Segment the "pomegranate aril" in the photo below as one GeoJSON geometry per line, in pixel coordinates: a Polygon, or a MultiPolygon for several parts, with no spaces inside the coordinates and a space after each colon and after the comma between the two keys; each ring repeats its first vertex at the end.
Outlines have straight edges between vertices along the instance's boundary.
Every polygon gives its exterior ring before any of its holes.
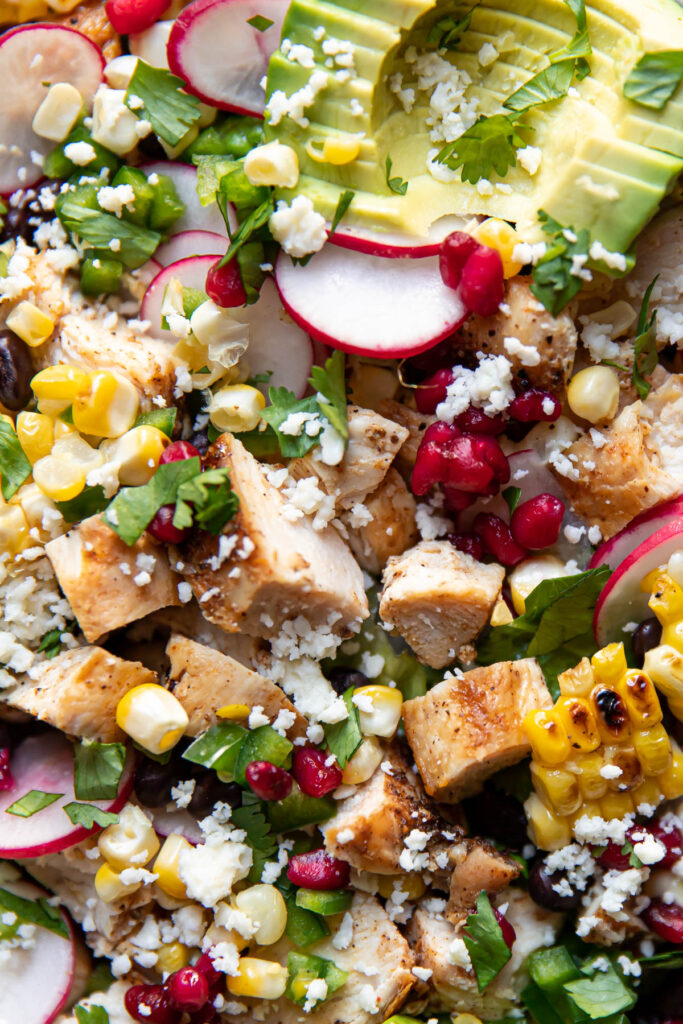
{"type": "Polygon", "coordinates": [[[547,391],[531,388],[518,395],[508,406],[507,412],[512,419],[523,423],[546,422],[554,422],[560,417],[562,409],[559,401],[547,391]]]}
{"type": "Polygon", "coordinates": [[[193,968],[205,976],[210,989],[212,989],[223,982],[225,975],[216,968],[210,954],[210,950],[200,955],[193,968]]]}
{"type": "Polygon", "coordinates": [[[439,268],[443,282],[450,288],[457,289],[460,283],[464,267],[479,245],[472,236],[460,231],[455,231],[444,239],[439,254],[439,268]]]}
{"type": "Polygon", "coordinates": [[[446,483],[441,485],[445,500],[444,503],[446,510],[453,513],[463,511],[472,505],[476,499],[476,495],[461,490],[446,483]]]}
{"type": "Polygon", "coordinates": [[[448,535],[447,539],[456,549],[469,555],[479,561],[482,559],[484,550],[482,540],[472,533],[461,533],[455,532],[448,535]]]}
{"type": "Polygon", "coordinates": [[[292,776],[284,769],[267,761],[254,761],[247,765],[245,772],[246,781],[252,790],[260,799],[268,801],[276,801],[284,799],[290,794],[293,783],[292,776]]]}
{"type": "Polygon", "coordinates": [[[457,425],[463,433],[469,433],[491,435],[497,435],[505,431],[506,423],[502,415],[489,416],[481,409],[471,406],[467,410],[458,416],[455,421],[457,425]]]}
{"type": "MultiPolygon", "coordinates": [[[[475,444],[477,452],[484,458],[493,471],[495,479],[498,484],[508,483],[510,476],[510,470],[509,463],[499,444],[494,437],[486,435],[481,435],[475,438],[475,444]]],[[[496,489],[491,493],[496,493],[496,489]]]]}
{"type": "Polygon", "coordinates": [[[123,35],[141,32],[159,20],[168,6],[167,0],[107,0],[105,7],[106,14],[112,26],[118,34],[123,35]]]}
{"type": "Polygon", "coordinates": [[[502,259],[498,251],[488,247],[479,245],[469,258],[463,268],[460,281],[460,294],[465,305],[475,314],[485,317],[495,315],[504,298],[504,273],[502,259]]]}
{"type": "Polygon", "coordinates": [[[622,853],[622,844],[620,844],[610,841],[600,855],[598,861],[605,870],[613,870],[624,871],[630,868],[630,853],[622,853]]]}
{"type": "Polygon", "coordinates": [[[191,1012],[203,1009],[209,998],[209,984],[206,975],[195,968],[188,966],[178,970],[169,977],[164,984],[164,988],[167,990],[171,1006],[181,1011],[191,1012]]]}
{"type": "Polygon", "coordinates": [[[342,783],[342,771],[335,759],[332,764],[327,764],[330,755],[311,746],[295,748],[293,759],[292,773],[297,783],[304,794],[314,797],[323,797],[337,788],[342,783]]]}
{"type": "Polygon", "coordinates": [[[125,1009],[131,1017],[142,1024],[178,1024],[181,1015],[171,1007],[168,994],[161,985],[141,984],[132,987],[126,991],[124,998],[125,1009]]]}
{"type": "Polygon", "coordinates": [[[415,400],[418,411],[424,414],[433,414],[438,406],[446,397],[447,388],[453,380],[453,371],[449,368],[442,368],[418,385],[415,391],[415,400]]]}
{"type": "Polygon", "coordinates": [[[175,513],[175,505],[170,504],[161,507],[156,514],[148,526],[147,529],[155,538],[163,543],[172,544],[180,543],[188,537],[191,531],[189,528],[180,529],[174,526],[172,521],[175,513]]]}
{"type": "Polygon", "coordinates": [[[8,791],[12,789],[15,784],[10,765],[10,748],[4,747],[0,749],[0,791],[8,791]]]}
{"type": "Polygon", "coordinates": [[[510,526],[513,537],[521,545],[532,550],[540,550],[554,544],[558,538],[565,509],[564,503],[551,494],[543,493],[530,499],[517,507],[512,515],[510,526]]]}
{"type": "Polygon", "coordinates": [[[512,536],[509,526],[499,517],[493,514],[479,513],[475,518],[473,525],[474,532],[481,538],[488,553],[498,562],[507,567],[513,567],[527,555],[528,551],[517,543],[512,536]]]}
{"type": "Polygon", "coordinates": [[[649,929],[666,941],[679,945],[683,945],[683,907],[677,904],[667,904],[658,899],[654,899],[642,914],[643,918],[649,929]]]}
{"type": "Polygon", "coordinates": [[[516,939],[516,933],[514,928],[510,922],[495,908],[493,908],[493,913],[501,929],[502,935],[505,942],[509,949],[511,949],[516,939]]]}
{"type": "Polygon", "coordinates": [[[189,1020],[189,1024],[220,1024],[221,1018],[218,1012],[213,1006],[209,1004],[191,1014],[189,1020]]]}
{"type": "Polygon", "coordinates": [[[296,855],[291,858],[287,870],[287,878],[293,884],[301,887],[318,890],[327,890],[340,888],[348,886],[350,875],[350,867],[347,862],[339,860],[321,848],[307,853],[296,855]]]}
{"type": "Polygon", "coordinates": [[[411,487],[414,494],[418,496],[425,495],[437,483],[441,482],[445,475],[444,459],[441,447],[435,442],[429,442],[425,443],[423,439],[418,450],[415,464],[411,478],[411,487]]]}
{"type": "Polygon", "coordinates": [[[666,854],[664,858],[655,865],[655,867],[665,868],[669,868],[679,859],[683,856],[683,836],[678,828],[674,827],[666,829],[656,824],[649,826],[648,831],[666,847],[666,854]]]}
{"type": "Polygon", "coordinates": [[[159,462],[160,465],[173,462],[186,460],[194,457],[198,457],[201,463],[201,455],[198,449],[188,441],[174,441],[167,446],[161,455],[159,462]]]}
{"type": "Polygon", "coordinates": [[[460,436],[461,432],[457,426],[441,421],[436,421],[427,427],[421,439],[421,443],[427,443],[434,442],[440,444],[445,444],[460,436]]]}
{"type": "Polygon", "coordinates": [[[224,266],[220,266],[220,259],[209,269],[206,279],[206,293],[215,304],[224,308],[230,308],[245,305],[247,301],[246,295],[237,258],[233,258],[224,266]]]}

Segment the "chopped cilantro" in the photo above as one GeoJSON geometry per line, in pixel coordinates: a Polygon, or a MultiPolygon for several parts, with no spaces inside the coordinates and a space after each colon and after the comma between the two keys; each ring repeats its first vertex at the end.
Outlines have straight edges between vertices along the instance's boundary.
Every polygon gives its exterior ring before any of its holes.
{"type": "Polygon", "coordinates": [[[660,111],[671,98],[683,79],[683,50],[646,53],[640,58],[624,82],[623,93],[626,98],[637,104],[660,111]]]}
{"type": "Polygon", "coordinates": [[[636,1002],[635,993],[624,983],[611,962],[607,970],[597,970],[591,976],[565,983],[563,989],[578,1009],[588,1015],[591,1020],[600,1020],[618,1012],[633,1008],[636,1002]]]}
{"type": "Polygon", "coordinates": [[[569,61],[564,60],[559,63],[553,64],[536,74],[505,100],[504,106],[508,109],[517,112],[522,112],[534,107],[565,97],[574,77],[574,65],[569,61]]]}
{"type": "Polygon", "coordinates": [[[173,520],[173,525],[180,529],[194,525],[214,535],[219,534],[226,523],[233,518],[239,507],[238,496],[232,491],[228,470],[222,467],[204,471],[199,473],[179,486],[176,497],[176,509],[173,520]]]}
{"type": "Polygon", "coordinates": [[[78,1024],[110,1024],[110,1018],[106,1009],[100,1005],[95,1004],[88,1008],[81,1006],[75,1006],[74,1011],[78,1024]]]}
{"type": "Polygon", "coordinates": [[[577,267],[583,267],[587,261],[590,242],[590,235],[587,228],[575,233],[565,228],[541,209],[539,219],[543,224],[543,230],[552,237],[552,243],[534,268],[531,289],[534,296],[556,317],[578,293],[583,285],[583,278],[575,272],[577,267]],[[576,240],[570,241],[572,234],[576,240]]]}
{"type": "Polygon", "coordinates": [[[502,929],[495,916],[487,893],[483,890],[478,896],[475,913],[468,916],[463,933],[463,938],[468,951],[477,980],[479,992],[483,992],[499,973],[511,957],[511,952],[504,939],[502,929]]]}
{"type": "Polygon", "coordinates": [[[71,523],[77,522],[103,511],[109,503],[109,499],[105,496],[104,489],[99,485],[84,488],[82,492],[74,498],[67,501],[55,503],[57,508],[63,516],[66,522],[71,523]]]}
{"type": "Polygon", "coordinates": [[[657,309],[649,314],[651,296],[659,275],[656,275],[646,290],[639,313],[634,344],[634,361],[632,375],[632,382],[637,391],[640,398],[646,399],[651,389],[651,384],[644,378],[652,373],[658,363],[658,354],[656,344],[656,327],[657,309]]]}
{"type": "Polygon", "coordinates": [[[356,193],[350,190],[345,190],[340,194],[328,237],[334,234],[338,226],[348,209],[356,193]]]}
{"type": "Polygon", "coordinates": [[[347,443],[349,435],[346,398],[345,371],[345,361],[343,352],[337,349],[325,363],[324,368],[317,365],[311,369],[310,383],[317,392],[317,401],[323,415],[347,443]]]}
{"type": "Polygon", "coordinates": [[[15,431],[9,422],[0,419],[0,470],[2,494],[6,501],[13,496],[21,485],[31,474],[31,464],[25,455],[15,431]]]}
{"type": "Polygon", "coordinates": [[[77,625],[75,621],[69,623],[62,629],[56,628],[49,631],[43,636],[38,647],[38,652],[44,653],[47,659],[51,659],[61,652],[62,646],[62,637],[64,633],[74,633],[77,625]]]}
{"type": "Polygon", "coordinates": [[[433,25],[428,34],[427,39],[428,44],[436,44],[437,49],[454,49],[468,30],[471,22],[474,11],[478,5],[478,2],[465,16],[459,19],[449,16],[442,18],[433,25]]]}
{"type": "Polygon", "coordinates": [[[386,178],[386,182],[389,189],[394,193],[402,196],[406,195],[408,188],[408,182],[403,180],[400,176],[390,177],[393,164],[391,157],[387,155],[385,164],[386,178]]]}
{"type": "Polygon", "coordinates": [[[355,688],[351,687],[342,695],[348,711],[348,716],[345,720],[325,726],[325,737],[328,749],[336,758],[342,770],[362,742],[362,736],[358,709],[352,700],[355,688]]]}
{"type": "Polygon", "coordinates": [[[4,812],[24,818],[28,818],[39,812],[49,806],[65,794],[59,793],[54,793],[37,790],[31,790],[22,797],[10,805],[4,812]]]}
{"type": "Polygon", "coordinates": [[[126,761],[126,747],[120,743],[101,743],[94,741],[83,740],[80,744],[74,745],[74,790],[77,800],[85,801],[96,800],[110,800],[116,797],[126,761]]]}
{"type": "Polygon", "coordinates": [[[53,932],[67,940],[70,936],[69,930],[60,912],[49,904],[45,898],[33,900],[18,896],[6,889],[0,887],[0,910],[15,914],[22,923],[29,923],[53,932]]]}
{"type": "Polygon", "coordinates": [[[116,257],[129,268],[137,268],[147,261],[154,253],[161,240],[161,235],[157,232],[117,217],[85,206],[70,194],[65,194],[63,201],[57,209],[57,215],[66,230],[99,249],[111,251],[109,243],[114,240],[119,241],[119,247],[116,251],[116,257]]]}
{"type": "Polygon", "coordinates": [[[274,24],[273,20],[259,14],[247,19],[247,23],[260,32],[264,32],[274,24]]]}
{"type": "Polygon", "coordinates": [[[521,497],[522,489],[518,487],[510,486],[502,491],[502,496],[508,505],[511,515],[515,510],[521,497]]]}
{"type": "Polygon", "coordinates": [[[259,803],[247,803],[233,811],[231,819],[235,826],[245,830],[247,834],[246,841],[252,850],[253,857],[252,866],[248,878],[253,883],[260,883],[263,869],[266,862],[275,858],[277,854],[278,846],[277,841],[259,803]]]}
{"type": "Polygon", "coordinates": [[[166,69],[152,66],[138,58],[133,75],[128,86],[124,100],[126,105],[136,116],[149,122],[157,136],[171,146],[176,146],[200,117],[200,102],[197,98],[182,91],[186,83],[166,69]]]}
{"type": "Polygon", "coordinates": [[[455,140],[444,146],[436,156],[436,162],[444,164],[451,170],[461,169],[462,180],[475,184],[481,179],[490,177],[493,172],[504,178],[509,168],[517,164],[516,149],[527,146],[519,131],[521,126],[519,114],[513,112],[508,115],[499,114],[486,117],[480,117],[477,122],[455,140]]]}
{"type": "Polygon", "coordinates": [[[275,431],[282,455],[287,458],[301,457],[319,443],[319,417],[325,417],[347,444],[348,440],[348,427],[344,373],[344,354],[337,350],[325,363],[324,368],[313,366],[309,382],[317,394],[297,400],[295,395],[285,387],[269,389],[270,405],[263,410],[261,416],[275,431]],[[316,432],[307,433],[305,419],[300,434],[283,433],[280,428],[291,414],[302,413],[315,423],[316,432]]]}
{"type": "Polygon", "coordinates": [[[96,825],[103,828],[116,823],[119,819],[118,814],[105,811],[89,803],[71,802],[63,806],[63,809],[73,824],[82,826],[88,829],[92,829],[96,825]]]}
{"type": "Polygon", "coordinates": [[[237,230],[231,237],[230,245],[226,254],[221,261],[220,266],[227,264],[248,241],[254,233],[268,222],[275,207],[272,194],[258,206],[254,208],[242,222],[237,230]]]}
{"type": "Polygon", "coordinates": [[[197,456],[187,460],[169,463],[160,466],[147,484],[136,487],[127,487],[121,489],[103,514],[103,521],[129,546],[137,541],[161,507],[175,502],[178,491],[181,485],[200,473],[200,461],[197,456]]]}

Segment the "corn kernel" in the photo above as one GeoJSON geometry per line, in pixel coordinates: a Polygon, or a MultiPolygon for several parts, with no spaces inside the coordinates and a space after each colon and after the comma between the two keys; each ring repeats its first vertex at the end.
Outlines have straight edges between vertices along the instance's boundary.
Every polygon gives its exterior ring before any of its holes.
{"type": "Polygon", "coordinates": [[[577,697],[560,697],[555,706],[555,710],[568,735],[571,747],[575,750],[586,753],[596,750],[600,745],[600,739],[597,729],[597,725],[590,706],[586,699],[577,697]]]}
{"type": "Polygon", "coordinates": [[[547,768],[532,761],[531,766],[532,780],[536,791],[543,800],[546,805],[560,815],[571,814],[581,806],[581,793],[577,778],[571,772],[556,768],[547,768]]]}
{"type": "Polygon", "coordinates": [[[339,135],[326,138],[323,145],[323,156],[325,161],[336,166],[341,166],[350,163],[358,157],[361,146],[361,141],[358,136],[350,135],[339,135]]]}
{"type": "Polygon", "coordinates": [[[15,504],[8,504],[0,499],[0,554],[16,555],[24,547],[29,535],[29,527],[22,508],[15,504]]]}
{"type": "Polygon", "coordinates": [[[162,454],[168,442],[167,436],[160,430],[150,425],[143,425],[133,428],[115,439],[102,441],[99,449],[106,461],[116,466],[120,483],[125,486],[139,486],[148,482],[156,471],[162,454]]]}
{"type": "Polygon", "coordinates": [[[105,863],[97,871],[94,882],[96,892],[99,898],[105,903],[113,903],[137,891],[142,886],[140,881],[130,884],[125,884],[121,881],[119,873],[112,869],[110,865],[105,863]]]}
{"type": "Polygon", "coordinates": [[[104,461],[102,453],[88,444],[78,433],[74,432],[56,439],[52,447],[51,453],[53,457],[73,463],[83,469],[86,475],[92,470],[101,467],[104,461]]]}
{"type": "Polygon", "coordinates": [[[251,957],[242,957],[239,962],[238,969],[238,975],[227,977],[227,987],[229,992],[234,995],[264,999],[278,999],[283,995],[287,985],[288,975],[287,969],[278,963],[251,957]]]}
{"type": "Polygon", "coordinates": [[[494,606],[491,614],[490,625],[495,626],[506,625],[513,621],[513,616],[506,601],[500,596],[494,606]]]}
{"type": "Polygon", "coordinates": [[[229,704],[219,708],[216,712],[217,718],[236,720],[242,720],[249,717],[252,708],[245,704],[229,704]]]}
{"type": "Polygon", "coordinates": [[[385,738],[391,738],[396,731],[400,722],[403,699],[400,690],[388,686],[372,684],[355,689],[353,701],[359,709],[359,717],[361,730],[364,736],[379,736],[385,738]]]}
{"type": "Polygon", "coordinates": [[[635,732],[633,736],[634,746],[646,775],[658,775],[668,767],[671,759],[671,746],[668,733],[662,724],[658,723],[649,729],[635,732]]]}
{"type": "Polygon", "coordinates": [[[647,729],[661,721],[662,717],[662,711],[656,690],[651,680],[644,672],[637,670],[629,670],[615,685],[617,690],[620,694],[628,711],[632,725],[637,729],[647,729]]]}
{"type": "Polygon", "coordinates": [[[607,780],[599,773],[605,763],[604,755],[597,751],[592,753],[579,755],[575,760],[567,763],[567,768],[577,773],[578,783],[584,800],[597,800],[607,792],[607,780]]]}
{"type": "Polygon", "coordinates": [[[617,411],[620,391],[618,378],[613,369],[607,366],[597,365],[581,370],[572,377],[567,388],[567,400],[572,411],[578,416],[593,424],[613,419],[617,411]]]}
{"type": "Polygon", "coordinates": [[[131,428],[138,414],[139,398],[137,390],[128,380],[109,371],[97,371],[90,374],[90,392],[78,394],[73,403],[73,422],[75,427],[84,434],[110,438],[118,437],[131,428]]]}
{"type": "Polygon", "coordinates": [[[640,809],[646,805],[656,808],[664,799],[659,786],[660,776],[656,778],[646,778],[631,794],[635,806],[639,813],[645,813],[640,809]]]}
{"type": "Polygon", "coordinates": [[[275,186],[285,188],[295,188],[298,182],[299,174],[299,165],[297,153],[292,147],[282,144],[278,139],[266,144],[256,147],[249,152],[245,158],[243,167],[245,175],[251,184],[275,186]]]}
{"type": "Polygon", "coordinates": [[[259,424],[261,417],[261,412],[265,406],[265,398],[257,388],[244,384],[237,384],[224,387],[214,393],[211,398],[208,409],[210,420],[214,427],[220,431],[241,432],[255,429],[259,424]]]}
{"type": "Polygon", "coordinates": [[[546,554],[533,556],[523,560],[510,572],[509,581],[513,607],[518,615],[524,614],[526,599],[539,583],[545,580],[552,579],[567,575],[565,563],[553,555],[546,554]]]}
{"type": "Polygon", "coordinates": [[[456,1016],[451,1018],[453,1024],[482,1024],[481,1019],[469,1013],[460,1013],[456,1016]]]}
{"type": "Polygon", "coordinates": [[[407,894],[408,899],[412,901],[418,900],[426,890],[425,884],[420,874],[413,872],[402,875],[376,875],[377,890],[383,898],[388,899],[396,892],[407,894]]]}
{"type": "Polygon", "coordinates": [[[49,455],[37,461],[33,467],[33,476],[35,481],[44,493],[54,501],[67,501],[73,499],[84,489],[87,475],[83,468],[76,463],[49,455]]]}
{"type": "Polygon", "coordinates": [[[641,763],[633,745],[621,745],[615,746],[604,746],[603,753],[606,764],[614,766],[619,769],[621,774],[616,778],[608,780],[608,788],[617,792],[635,789],[643,782],[643,771],[641,763]]]}
{"type": "Polygon", "coordinates": [[[17,417],[16,432],[23,451],[32,465],[39,459],[49,454],[54,440],[54,433],[53,422],[49,417],[39,413],[22,411],[17,417]]]}
{"type": "Polygon", "coordinates": [[[566,761],[570,753],[570,743],[567,735],[554,709],[533,711],[528,713],[523,722],[523,728],[529,738],[534,758],[540,762],[551,766],[561,764],[566,761]]]}
{"type": "Polygon", "coordinates": [[[608,686],[599,684],[594,689],[591,694],[591,702],[599,733],[603,743],[624,742],[630,735],[631,731],[629,717],[624,701],[617,691],[608,686]]]}
{"type": "Polygon", "coordinates": [[[69,423],[60,418],[55,418],[53,421],[54,439],[59,440],[65,437],[79,433],[78,432],[72,423],[69,423]]]}
{"type": "Polygon", "coordinates": [[[78,395],[87,392],[90,385],[89,374],[80,368],[72,365],[64,364],[57,364],[45,368],[32,378],[31,387],[37,399],[55,400],[63,404],[61,412],[69,406],[78,395]]]}
{"type": "Polygon", "coordinates": [[[107,827],[98,837],[98,847],[105,860],[116,870],[121,871],[128,867],[145,867],[160,849],[159,841],[150,820],[140,807],[128,802],[120,813],[118,822],[107,827]]]}
{"type": "Polygon", "coordinates": [[[524,805],[529,825],[529,833],[531,839],[538,848],[545,850],[557,850],[571,843],[571,832],[568,820],[557,815],[547,807],[536,793],[532,793],[524,805]]]}
{"type": "Polygon", "coordinates": [[[671,555],[667,564],[666,570],[668,574],[674,581],[680,585],[683,585],[683,550],[678,550],[671,555]]]}
{"type": "Polygon", "coordinates": [[[683,655],[669,645],[662,644],[647,651],[645,656],[643,670],[668,699],[670,708],[676,713],[672,706],[672,702],[683,701],[683,655]]]}
{"type": "Polygon", "coordinates": [[[58,82],[49,87],[33,118],[32,126],[34,133],[54,142],[61,142],[68,136],[77,121],[83,107],[83,98],[79,91],[71,84],[67,82],[58,82]]]}
{"type": "Polygon", "coordinates": [[[28,346],[34,348],[43,344],[51,335],[55,326],[55,321],[41,310],[34,304],[28,301],[21,301],[6,318],[6,326],[25,342],[28,346]]]}
{"type": "Polygon", "coordinates": [[[177,834],[172,834],[166,838],[157,856],[153,866],[154,873],[158,875],[156,884],[161,891],[176,899],[185,899],[187,895],[186,886],[179,874],[179,859],[182,852],[192,848],[187,839],[177,834]]]}
{"type": "Polygon", "coordinates": [[[521,240],[515,229],[505,221],[497,218],[487,218],[478,225],[470,234],[480,243],[498,251],[502,259],[505,278],[512,277],[519,273],[523,265],[520,261],[513,258],[513,251],[521,240]]]}
{"type": "Polygon", "coordinates": [[[665,627],[680,620],[683,616],[683,589],[665,572],[658,575],[652,594],[648,603],[651,609],[661,624],[665,627]]]}
{"type": "Polygon", "coordinates": [[[590,660],[597,681],[609,685],[616,683],[627,671],[627,665],[623,643],[611,643],[595,653],[590,660]]]}
{"type": "Polygon", "coordinates": [[[646,593],[650,595],[655,588],[657,583],[657,581],[662,573],[662,567],[661,566],[652,570],[644,576],[640,583],[639,588],[641,592],[646,593]]]}
{"type": "Polygon", "coordinates": [[[227,903],[221,902],[216,905],[214,920],[210,925],[204,937],[204,945],[215,945],[221,942],[233,943],[240,952],[249,945],[250,940],[234,928],[230,928],[219,922],[227,920],[234,914],[234,909],[227,903]]]}
{"type": "Polygon", "coordinates": [[[141,746],[154,754],[162,754],[174,747],[184,733],[189,721],[187,713],[178,699],[161,685],[150,683],[137,686],[128,691],[119,701],[116,712],[116,721],[119,727],[141,746]]]}
{"type": "Polygon", "coordinates": [[[578,665],[560,674],[558,678],[561,694],[565,696],[576,696],[587,697],[593,688],[595,680],[592,665],[588,658],[584,657],[578,665]]]}
{"type": "Polygon", "coordinates": [[[258,945],[271,945],[279,940],[284,933],[287,922],[287,908],[283,897],[279,890],[272,885],[266,884],[257,884],[244,889],[234,897],[235,906],[249,918],[256,928],[253,938],[258,945]]]}
{"type": "Polygon", "coordinates": [[[172,973],[188,965],[190,961],[190,951],[187,946],[179,942],[163,943],[157,951],[157,961],[156,965],[157,970],[166,974],[172,973]]]}
{"type": "Polygon", "coordinates": [[[683,654],[683,618],[682,620],[665,625],[662,630],[661,643],[671,646],[683,654]]]}
{"type": "Polygon", "coordinates": [[[12,498],[11,503],[20,506],[30,528],[44,529],[44,516],[47,511],[56,511],[54,503],[45,495],[36,483],[32,482],[22,485],[12,498]]]}
{"type": "Polygon", "coordinates": [[[629,792],[608,792],[599,802],[602,817],[606,820],[617,818],[622,819],[628,814],[634,814],[633,798],[629,792]]]}
{"type": "Polygon", "coordinates": [[[372,736],[364,739],[353,755],[347,762],[342,774],[342,783],[352,785],[359,784],[368,780],[379,766],[384,756],[383,750],[376,737],[372,736]]]}

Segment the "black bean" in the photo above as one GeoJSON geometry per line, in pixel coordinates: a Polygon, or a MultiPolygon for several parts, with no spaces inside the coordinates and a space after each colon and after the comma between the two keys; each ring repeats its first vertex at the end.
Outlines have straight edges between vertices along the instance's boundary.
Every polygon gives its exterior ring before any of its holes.
{"type": "Polygon", "coordinates": [[[528,842],[526,817],[521,802],[514,797],[499,790],[487,789],[475,797],[465,801],[463,805],[471,834],[481,835],[495,840],[513,849],[520,849],[528,842]]]}
{"type": "Polygon", "coordinates": [[[148,160],[158,161],[160,160],[167,161],[168,157],[157,137],[153,132],[138,141],[138,152],[148,160]]]}
{"type": "Polygon", "coordinates": [[[223,802],[235,807],[240,805],[242,792],[241,787],[235,783],[223,783],[213,770],[205,770],[195,777],[195,786],[188,809],[196,818],[202,818],[210,814],[216,802],[223,802]]]}
{"type": "Polygon", "coordinates": [[[0,403],[9,410],[15,412],[22,410],[30,401],[32,393],[30,383],[34,373],[29,347],[13,332],[8,329],[0,330],[0,403]]]}
{"type": "Polygon", "coordinates": [[[565,877],[563,872],[548,873],[543,860],[541,859],[531,868],[528,885],[529,894],[535,903],[546,909],[556,911],[567,910],[577,908],[580,902],[580,893],[573,891],[571,895],[561,895],[552,888],[565,877]]]}
{"type": "Polygon", "coordinates": [[[638,665],[642,667],[647,651],[657,646],[661,642],[662,626],[656,618],[652,617],[645,620],[639,625],[633,634],[633,649],[638,665]]]}
{"type": "Polygon", "coordinates": [[[134,788],[139,801],[145,806],[153,808],[162,806],[171,800],[171,789],[176,783],[179,777],[177,767],[172,761],[165,765],[145,757],[140,757],[136,770],[134,788]]]}
{"type": "Polygon", "coordinates": [[[343,695],[344,692],[351,687],[356,688],[369,685],[369,679],[361,672],[345,667],[335,667],[328,671],[327,677],[333,688],[338,695],[343,695]]]}

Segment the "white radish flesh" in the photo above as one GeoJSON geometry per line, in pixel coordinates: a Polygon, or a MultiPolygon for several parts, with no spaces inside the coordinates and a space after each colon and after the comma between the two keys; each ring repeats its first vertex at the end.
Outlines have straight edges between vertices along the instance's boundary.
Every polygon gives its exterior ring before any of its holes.
{"type": "Polygon", "coordinates": [[[442,241],[452,232],[464,230],[467,220],[456,216],[442,217],[434,223],[425,237],[415,237],[400,233],[386,233],[363,227],[345,227],[342,222],[328,240],[331,244],[366,254],[391,258],[405,258],[412,259],[438,255],[442,241]]]}
{"type": "Polygon", "coordinates": [[[165,838],[172,834],[177,834],[181,835],[194,845],[204,841],[204,836],[200,829],[196,820],[187,810],[173,810],[169,811],[164,808],[149,809],[145,808],[146,813],[151,817],[155,830],[160,837],[165,838]]]}
{"type": "Polygon", "coordinates": [[[605,564],[615,570],[631,553],[638,546],[654,533],[671,522],[679,521],[683,527],[683,498],[678,497],[668,502],[648,510],[635,518],[620,532],[599,546],[590,561],[589,567],[593,568],[605,564]]]}
{"type": "Polygon", "coordinates": [[[206,255],[182,259],[163,268],[150,285],[142,301],[141,308],[141,318],[150,322],[149,335],[174,344],[175,338],[168,330],[164,330],[161,325],[162,316],[161,311],[165,291],[169,283],[176,278],[184,287],[204,291],[206,286],[206,275],[216,261],[216,255],[206,255]]]}
{"type": "Polygon", "coordinates": [[[157,249],[154,258],[162,268],[180,260],[195,256],[213,255],[217,258],[224,256],[227,249],[228,243],[224,235],[208,231],[197,230],[183,232],[173,235],[170,240],[157,249]]]}
{"type": "MultiPolygon", "coordinates": [[[[197,172],[194,166],[181,163],[159,161],[142,165],[142,169],[147,176],[153,173],[170,177],[181,200],[185,205],[185,212],[172,227],[172,235],[192,230],[199,230],[213,232],[227,237],[225,222],[215,201],[205,207],[200,203],[196,188],[197,182],[197,172]]],[[[231,228],[233,231],[237,224],[230,206],[231,220],[231,228]]]]}
{"type": "Polygon", "coordinates": [[[173,24],[172,20],[159,21],[141,32],[129,35],[129,48],[131,53],[137,56],[147,63],[155,67],[168,69],[167,50],[167,44],[173,24]]]}

